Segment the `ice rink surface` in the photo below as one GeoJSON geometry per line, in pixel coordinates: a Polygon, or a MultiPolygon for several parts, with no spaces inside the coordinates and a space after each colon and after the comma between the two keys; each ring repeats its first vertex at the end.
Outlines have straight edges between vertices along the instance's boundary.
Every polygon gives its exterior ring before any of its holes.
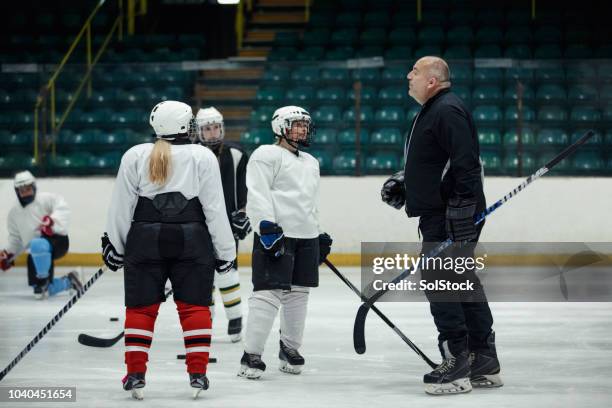
{"type": "MultiPolygon", "coordinates": [[[[260,381],[245,380],[236,376],[242,351],[241,343],[232,344],[226,334],[227,321],[217,292],[217,308],[211,356],[218,358],[218,363],[209,365],[210,389],[193,401],[184,362],[175,356],[184,352],[178,316],[172,300],[160,308],[150,355],[144,401],[134,401],[121,387],[120,381],[125,371],[122,342],[103,350],[77,344],[78,333],[85,333],[101,337],[114,337],[123,330],[123,274],[109,272],[103,275],[77,303],[1,382],[0,386],[50,386],[77,387],[77,403],[0,403],[0,407],[16,406],[121,407],[127,406],[164,407],[179,406],[236,407],[309,407],[489,407],[610,407],[612,401],[612,303],[492,303],[504,387],[498,389],[476,390],[464,395],[432,397],[423,392],[422,377],[430,369],[400,338],[372,312],[366,327],[367,353],[357,356],[352,347],[352,328],[359,300],[331,271],[322,266],[320,287],[311,292],[304,344],[301,350],[307,361],[303,374],[295,376],[278,372],[278,318],[262,358],[269,367],[260,381]],[[119,317],[119,322],[109,322],[110,317],[119,317]]],[[[70,299],[66,293],[44,301],[34,300],[23,268],[15,268],[0,275],[0,369],[4,368],[62,307],[70,299]]],[[[379,308],[434,361],[439,361],[435,330],[427,303],[377,303],[379,308]]],[[[251,291],[250,269],[241,268],[243,311],[247,313],[247,299],[251,291]]],[[[356,285],[360,284],[358,268],[339,268],[356,285]]],[[[58,268],[55,276],[62,276],[68,269],[58,268]]],[[[89,278],[95,270],[85,269],[85,278],[89,278]]]]}

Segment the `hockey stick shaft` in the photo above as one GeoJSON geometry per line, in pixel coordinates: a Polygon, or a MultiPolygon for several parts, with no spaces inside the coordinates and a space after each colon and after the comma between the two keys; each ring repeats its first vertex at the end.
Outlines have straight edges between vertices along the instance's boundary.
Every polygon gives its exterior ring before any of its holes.
{"type": "MultiPolygon", "coordinates": [[[[418,355],[431,367],[435,368],[437,365],[426,356],[411,340],[380,311],[377,307],[373,305],[372,309],[394,332],[418,355]]],[[[368,299],[360,292],[358,288],[353,285],[351,281],[342,274],[329,260],[325,259],[324,262],[340,279],[344,283],[364,302],[368,299]]]]}
{"type": "Polygon", "coordinates": [[[68,302],[47,324],[22,350],[4,370],[0,374],[0,381],[4,378],[13,367],[18,364],[21,359],[36,345],[63,316],[83,295],[108,268],[103,267],[94,274],[83,287],[83,291],[78,291],[68,302]]]}
{"type": "MultiPolygon", "coordinates": [[[[122,331],[121,333],[114,337],[109,339],[97,337],[82,333],[78,337],[78,342],[83,345],[87,346],[92,347],[104,348],[111,347],[124,337],[126,331],[122,331]]],[[[165,300],[174,292],[171,288],[165,295],[165,300]]]]}
{"type": "MultiPolygon", "coordinates": [[[[524,189],[531,183],[545,174],[556,165],[579,148],[583,144],[595,134],[591,129],[579,139],[556,156],[526,179],[518,186],[474,218],[477,226],[488,216],[495,211],[505,203],[524,189]]],[[[356,351],[360,354],[365,352],[365,321],[369,310],[377,300],[390,290],[388,284],[387,287],[377,292],[359,307],[355,321],[354,328],[354,343],[356,351]]],[[[397,283],[410,274],[415,273],[423,259],[436,257],[454,242],[450,239],[439,244],[424,257],[420,259],[415,268],[409,268],[392,280],[392,283],[397,283]]]]}

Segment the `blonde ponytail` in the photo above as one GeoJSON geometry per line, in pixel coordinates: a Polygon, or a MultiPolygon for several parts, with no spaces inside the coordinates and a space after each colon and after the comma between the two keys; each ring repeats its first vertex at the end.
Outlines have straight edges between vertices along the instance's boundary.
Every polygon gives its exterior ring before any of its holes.
{"type": "Polygon", "coordinates": [[[166,183],[170,173],[171,167],[171,144],[167,141],[159,138],[155,143],[152,151],[149,157],[149,178],[152,183],[162,186],[166,183]]]}

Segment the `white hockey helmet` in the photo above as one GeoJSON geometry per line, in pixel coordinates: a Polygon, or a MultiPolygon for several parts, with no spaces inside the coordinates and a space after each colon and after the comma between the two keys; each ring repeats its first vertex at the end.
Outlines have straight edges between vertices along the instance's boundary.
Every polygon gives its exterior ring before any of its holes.
{"type": "Polygon", "coordinates": [[[303,108],[296,106],[286,106],[278,109],[273,114],[271,123],[273,132],[277,137],[286,139],[289,144],[296,148],[298,147],[294,143],[304,146],[309,146],[315,131],[311,116],[308,111],[303,108]],[[307,122],[308,130],[305,138],[295,139],[290,139],[287,137],[293,125],[293,122],[302,121],[307,122]]]}
{"type": "Polygon", "coordinates": [[[169,140],[187,136],[192,137],[194,133],[197,133],[197,126],[195,126],[194,116],[190,106],[182,102],[169,100],[158,103],[151,111],[149,123],[154,129],[156,137],[169,140]]]}
{"type": "Polygon", "coordinates": [[[196,120],[199,130],[199,142],[206,146],[213,148],[221,144],[224,138],[224,128],[223,115],[214,107],[207,108],[203,108],[198,111],[196,115],[196,120]]]}
{"type": "Polygon", "coordinates": [[[18,199],[23,208],[35,200],[36,193],[36,179],[29,170],[28,170],[17,173],[14,178],[14,188],[18,199]],[[30,186],[31,186],[31,190],[26,189],[24,188],[30,186]]]}

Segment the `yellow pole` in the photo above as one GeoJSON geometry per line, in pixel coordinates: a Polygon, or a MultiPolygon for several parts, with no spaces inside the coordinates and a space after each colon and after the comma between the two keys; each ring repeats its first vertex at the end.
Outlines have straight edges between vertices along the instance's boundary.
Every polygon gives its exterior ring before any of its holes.
{"type": "Polygon", "coordinates": [[[240,1],[237,9],[235,21],[236,42],[237,46],[237,53],[241,48],[242,44],[243,30],[243,11],[244,7],[243,5],[243,1],[240,1]]]}
{"type": "Polygon", "coordinates": [[[148,0],[140,0],[140,8],[139,15],[146,15],[148,6],[147,1],[148,0]]]}
{"type": "Polygon", "coordinates": [[[128,23],[128,33],[131,37],[135,32],[135,0],[128,0],[128,11],[127,15],[128,23]]]}
{"type": "Polygon", "coordinates": [[[531,16],[532,20],[535,20],[536,18],[536,0],[532,0],[531,3],[531,16]]]}
{"type": "MultiPolygon", "coordinates": [[[[88,22],[87,25],[86,47],[87,67],[87,71],[91,71],[92,54],[92,50],[91,27],[91,22],[88,22]]],[[[87,90],[87,97],[90,98],[92,94],[92,87],[91,76],[89,76],[87,90]]]]}
{"type": "Polygon", "coordinates": [[[119,18],[118,39],[119,41],[123,41],[124,18],[125,17],[123,0],[118,0],[119,4],[119,14],[118,18],[119,18]]]}
{"type": "Polygon", "coordinates": [[[310,0],[305,0],[305,22],[309,22],[310,14],[310,0]]]}
{"type": "Polygon", "coordinates": [[[417,21],[420,22],[421,22],[422,18],[422,0],[417,0],[417,5],[416,3],[417,11],[417,21]]]}

